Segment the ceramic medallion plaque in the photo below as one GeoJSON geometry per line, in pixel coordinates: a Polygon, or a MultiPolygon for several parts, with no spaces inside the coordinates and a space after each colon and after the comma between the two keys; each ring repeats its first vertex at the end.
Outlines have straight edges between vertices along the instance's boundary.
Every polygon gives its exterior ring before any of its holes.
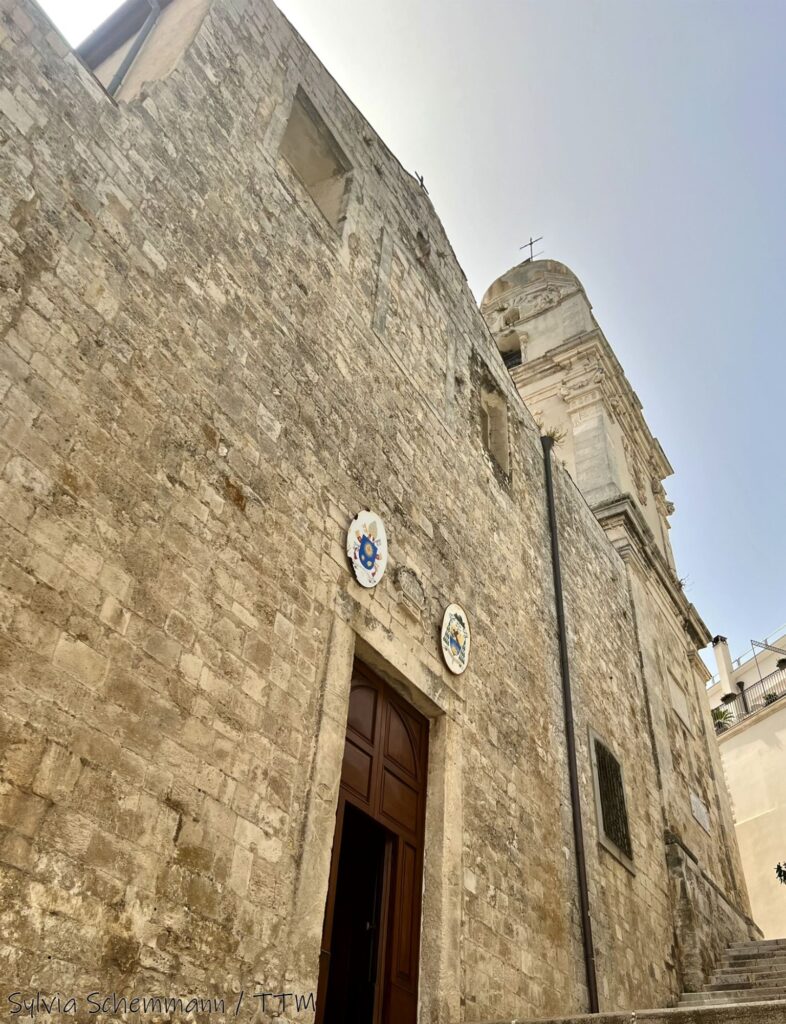
{"type": "Polygon", "coordinates": [[[352,564],[358,583],[367,588],[373,587],[380,581],[385,571],[388,555],[386,533],[381,517],[369,510],[361,510],[350,524],[347,536],[347,554],[352,564]]]}
{"type": "Polygon", "coordinates": [[[444,614],[441,632],[441,645],[445,661],[450,671],[457,675],[463,673],[467,666],[471,639],[468,618],[462,607],[456,604],[450,604],[446,609],[444,614]]]}

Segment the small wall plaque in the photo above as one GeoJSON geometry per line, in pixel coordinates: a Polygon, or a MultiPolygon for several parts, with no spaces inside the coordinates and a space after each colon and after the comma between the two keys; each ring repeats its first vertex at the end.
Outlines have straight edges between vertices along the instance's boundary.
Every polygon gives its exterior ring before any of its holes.
{"type": "Polygon", "coordinates": [[[692,814],[695,819],[708,834],[711,833],[709,812],[707,807],[699,795],[691,790],[690,795],[692,814]]]}
{"type": "Polygon", "coordinates": [[[369,510],[361,510],[351,522],[348,530],[346,550],[357,579],[362,586],[369,588],[376,586],[383,577],[387,563],[388,555],[386,532],[382,519],[379,515],[369,510]]]}
{"type": "Polygon", "coordinates": [[[441,632],[441,645],[444,658],[449,670],[455,674],[460,674],[464,672],[467,666],[470,648],[471,638],[468,617],[462,607],[456,604],[450,604],[446,609],[444,614],[441,632]]]}
{"type": "Polygon", "coordinates": [[[406,567],[400,567],[395,574],[395,583],[398,599],[404,610],[414,619],[421,620],[426,604],[426,595],[422,583],[414,571],[406,567]]]}

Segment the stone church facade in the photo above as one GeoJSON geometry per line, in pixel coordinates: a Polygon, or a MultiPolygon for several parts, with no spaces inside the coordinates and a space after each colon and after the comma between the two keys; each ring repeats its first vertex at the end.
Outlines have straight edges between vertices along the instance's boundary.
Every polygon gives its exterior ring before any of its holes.
{"type": "MultiPolygon", "coordinates": [[[[724,945],[755,935],[696,653],[707,631],[678,585],[666,531],[668,465],[574,275],[553,261],[523,265],[493,284],[479,311],[426,192],[400,165],[277,9],[265,0],[167,3],[142,52],[147,76],[110,97],[90,67],[107,83],[146,17],[145,5],[132,0],[75,55],[32,1],[0,0],[0,551],[2,993],[73,993],[118,992],[248,999],[259,993],[321,993],[321,1019],[339,952],[338,921],[356,927],[341,877],[369,890],[370,973],[337,999],[365,999],[368,1020],[449,1024],[586,1010],[592,960],[601,1009],[666,1006],[705,980],[724,945]],[[388,568],[374,588],[358,584],[345,552],[348,525],[361,509],[374,509],[387,530],[388,568]],[[451,673],[440,651],[443,611],[453,602],[465,608],[473,638],[466,672],[451,673]],[[553,506],[547,488],[542,431],[562,439],[551,455],[553,506]],[[577,866],[576,820],[582,827],[586,887],[577,866]],[[565,726],[566,665],[570,676],[573,730],[565,726]],[[554,538],[561,558],[561,589],[554,574],[554,538]]],[[[290,1000],[287,1015],[314,1020],[290,1000]]]]}

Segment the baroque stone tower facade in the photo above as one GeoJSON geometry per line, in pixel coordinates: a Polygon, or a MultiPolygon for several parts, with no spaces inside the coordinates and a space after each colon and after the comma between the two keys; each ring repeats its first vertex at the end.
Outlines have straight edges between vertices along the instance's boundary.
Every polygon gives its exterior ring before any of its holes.
{"type": "Polygon", "coordinates": [[[729,835],[731,814],[714,734],[706,722],[706,683],[711,677],[697,652],[710,643],[710,633],[682,590],[669,539],[669,517],[673,511],[662,482],[674,472],[665,454],[647,426],[639,400],[598,323],[580,280],[564,265],[554,260],[524,261],[496,280],[483,297],[481,308],[514,383],[541,428],[554,436],[561,459],[625,565],[641,658],[642,682],[657,763],[674,899],[680,909],[677,934],[689,984],[698,985],[701,974],[719,955],[715,925],[736,912],[717,896],[739,877],[739,858],[729,835]],[[726,858],[716,858],[713,831],[720,831],[726,858]]]}
{"type": "MultiPolygon", "coordinates": [[[[674,472],[658,442],[651,434],[642,413],[641,404],[596,320],[582,285],[568,268],[553,260],[524,262],[497,280],[484,295],[482,309],[517,388],[539,423],[559,436],[559,454],[588,503],[620,551],[635,543],[653,567],[657,565],[664,579],[674,576],[674,561],[668,537],[668,518],[674,509],[666,497],[662,481],[674,472]]],[[[676,603],[694,622],[694,640],[703,648],[709,641],[705,629],[683,599],[676,603]]]]}
{"type": "Polygon", "coordinates": [[[32,0],[0,0],[0,734],[1,990],[3,1013],[39,993],[75,999],[77,1019],[93,1020],[89,1001],[142,998],[214,999],[211,1019],[252,1019],[267,992],[269,1009],[305,1020],[336,1021],[325,1008],[360,999],[366,1016],[390,1024],[447,1024],[580,1011],[591,1005],[590,961],[602,1009],[669,1005],[705,979],[726,943],[755,935],[694,651],[706,633],[672,575],[660,482],[669,470],[573,276],[558,264],[534,264],[498,282],[480,313],[431,203],[270,0],[171,0],[156,7],[130,0],[75,54],[32,0]],[[351,522],[369,508],[386,528],[387,568],[370,586],[361,585],[346,554],[351,522]],[[443,616],[457,603],[471,630],[471,651],[460,675],[444,656],[443,616]],[[544,421],[566,409],[565,469],[545,457],[530,403],[544,421]],[[527,360],[508,373],[513,330],[527,360]],[[361,971],[351,957],[355,937],[366,960],[361,971]]]}

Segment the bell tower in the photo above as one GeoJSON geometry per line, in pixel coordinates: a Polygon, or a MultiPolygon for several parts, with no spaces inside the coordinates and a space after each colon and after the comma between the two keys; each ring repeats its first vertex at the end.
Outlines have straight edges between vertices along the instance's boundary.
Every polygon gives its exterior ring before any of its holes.
{"type": "Polygon", "coordinates": [[[642,406],[595,317],[582,284],[569,268],[554,260],[526,260],[497,279],[486,292],[480,307],[516,386],[544,432],[552,432],[558,443],[556,451],[616,547],[623,553],[654,559],[676,583],[668,520],[674,507],[667,499],[663,481],[674,472],[657,439],[652,436],[642,413],[642,406]]]}

